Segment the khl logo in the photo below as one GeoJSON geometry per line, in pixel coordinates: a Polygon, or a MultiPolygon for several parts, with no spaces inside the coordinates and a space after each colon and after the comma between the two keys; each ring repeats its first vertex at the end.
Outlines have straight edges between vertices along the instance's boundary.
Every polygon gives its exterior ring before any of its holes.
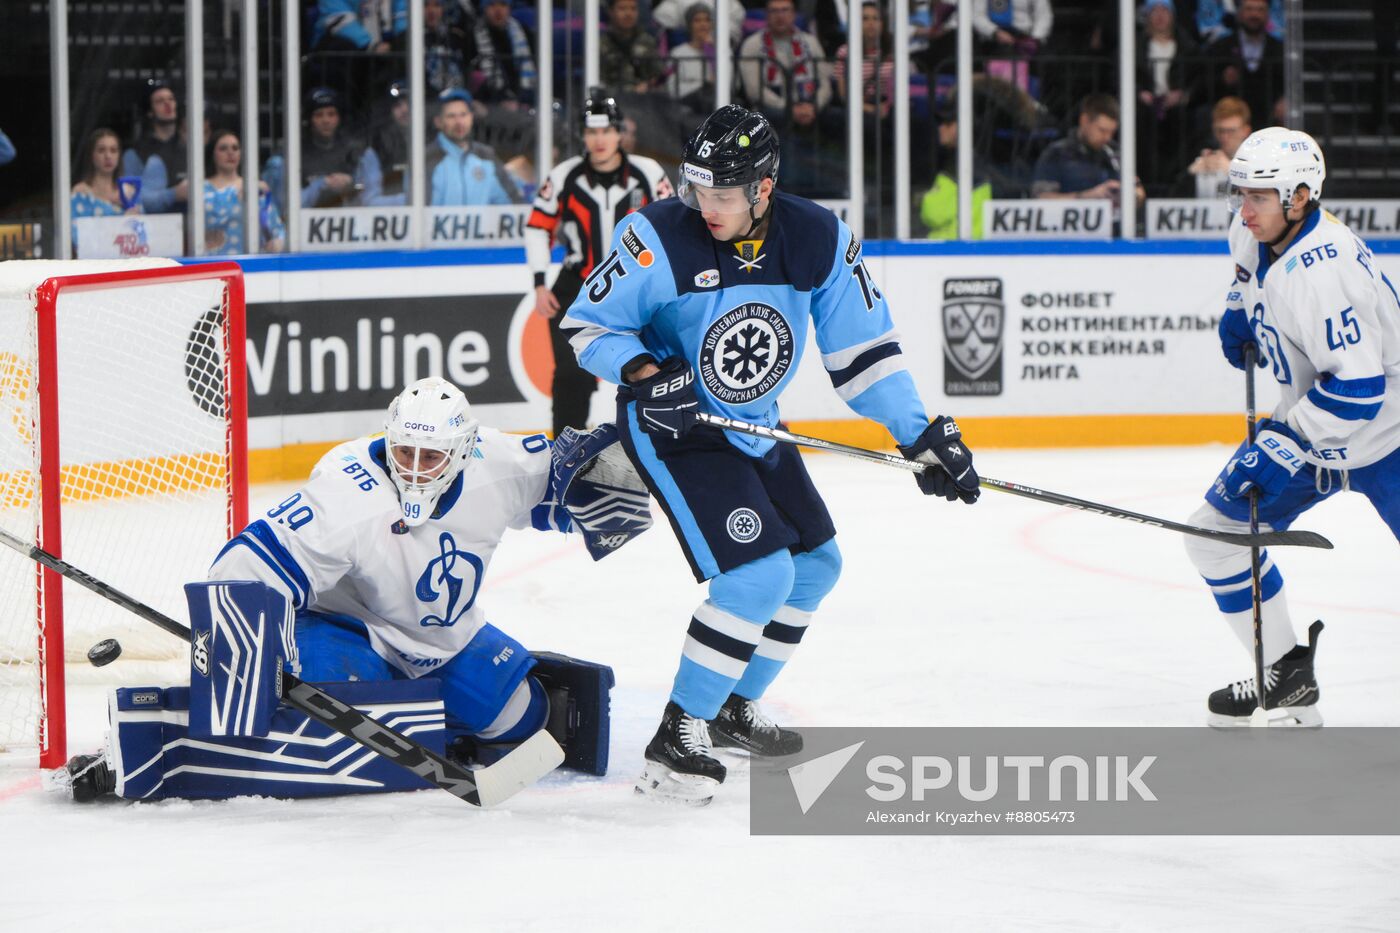
{"type": "Polygon", "coordinates": [[[975,395],[999,395],[1002,391],[1002,365],[1005,316],[1002,282],[999,278],[975,279],[946,279],[943,288],[942,316],[944,343],[945,394],[952,396],[975,395]]]}
{"type": "Polygon", "coordinates": [[[420,601],[430,604],[437,602],[445,593],[446,605],[441,617],[430,612],[419,620],[422,627],[434,626],[451,627],[472,607],[478,592],[483,572],[483,564],[479,557],[469,552],[457,549],[452,535],[444,530],[439,539],[440,555],[431,560],[416,582],[415,593],[420,601]],[[466,588],[463,578],[456,574],[471,574],[470,590],[463,599],[466,588]],[[458,569],[459,561],[467,566],[458,569]]]}

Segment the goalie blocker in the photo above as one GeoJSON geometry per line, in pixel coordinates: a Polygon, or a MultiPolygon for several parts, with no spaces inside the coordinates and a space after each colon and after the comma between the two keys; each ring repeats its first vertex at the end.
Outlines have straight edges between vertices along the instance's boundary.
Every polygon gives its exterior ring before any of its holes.
{"type": "MultiPolygon", "coordinates": [[[[430,788],[426,781],[278,701],[277,681],[284,667],[299,674],[295,616],[283,595],[255,581],[188,584],[186,591],[192,625],[189,687],[116,688],[109,700],[111,730],[104,755],[74,757],[63,776],[75,799],[86,800],[109,792],[128,799],[216,799],[252,795],[294,798],[430,788]]],[[[565,750],[564,766],[599,775],[607,771],[610,691],[614,681],[610,667],[548,653],[527,658],[524,667],[550,705],[545,727],[565,750]]],[[[441,755],[453,737],[469,737],[450,721],[443,702],[441,680],[428,676],[412,680],[403,678],[320,684],[328,693],[441,755]]],[[[521,735],[489,747],[496,758],[529,736],[521,735]]]]}

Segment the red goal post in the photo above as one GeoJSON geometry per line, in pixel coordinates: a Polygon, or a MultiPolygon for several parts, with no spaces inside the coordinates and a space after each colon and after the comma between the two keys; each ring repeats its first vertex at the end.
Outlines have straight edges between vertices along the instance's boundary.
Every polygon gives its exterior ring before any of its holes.
{"type": "MultiPolygon", "coordinates": [[[[176,618],[185,616],[181,587],[202,575],[224,541],[247,523],[247,483],[244,285],[240,266],[227,262],[183,266],[162,259],[130,262],[14,262],[0,265],[0,525],[176,618]]],[[[59,768],[67,758],[67,698],[70,681],[94,678],[84,663],[87,647],[103,637],[119,638],[124,659],[100,674],[110,682],[144,661],[176,676],[184,644],[78,588],[64,589],[61,577],[12,552],[0,558],[0,750],[37,750],[40,768],[59,768]]]]}

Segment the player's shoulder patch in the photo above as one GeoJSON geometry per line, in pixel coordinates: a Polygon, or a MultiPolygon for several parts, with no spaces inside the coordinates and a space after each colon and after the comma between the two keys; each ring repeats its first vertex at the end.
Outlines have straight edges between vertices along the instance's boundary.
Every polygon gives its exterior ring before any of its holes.
{"type": "Polygon", "coordinates": [[[861,241],[853,235],[852,236],[845,253],[845,264],[849,266],[854,264],[857,260],[861,251],[861,241]]]}
{"type": "Polygon", "coordinates": [[[655,261],[655,255],[649,245],[639,232],[636,223],[627,227],[620,240],[623,251],[630,256],[637,265],[644,269],[651,267],[655,261]]]}

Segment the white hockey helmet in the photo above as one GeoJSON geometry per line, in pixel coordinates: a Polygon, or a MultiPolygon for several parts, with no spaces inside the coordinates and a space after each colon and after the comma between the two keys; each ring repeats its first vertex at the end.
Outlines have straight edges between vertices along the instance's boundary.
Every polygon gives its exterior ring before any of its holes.
{"type": "Polygon", "coordinates": [[[479,421],[472,416],[466,398],[456,386],[438,377],[428,377],[410,384],[391,402],[386,415],[386,458],[394,484],[399,493],[404,523],[410,527],[420,525],[432,515],[440,496],[467,465],[477,442],[479,421]]]}
{"type": "Polygon", "coordinates": [[[1326,169],[1322,150],[1316,141],[1307,133],[1282,127],[1270,127],[1253,132],[1241,145],[1228,167],[1230,210],[1238,212],[1243,203],[1240,189],[1264,188],[1276,190],[1286,208],[1299,184],[1308,186],[1310,202],[1320,200],[1326,169]]]}

